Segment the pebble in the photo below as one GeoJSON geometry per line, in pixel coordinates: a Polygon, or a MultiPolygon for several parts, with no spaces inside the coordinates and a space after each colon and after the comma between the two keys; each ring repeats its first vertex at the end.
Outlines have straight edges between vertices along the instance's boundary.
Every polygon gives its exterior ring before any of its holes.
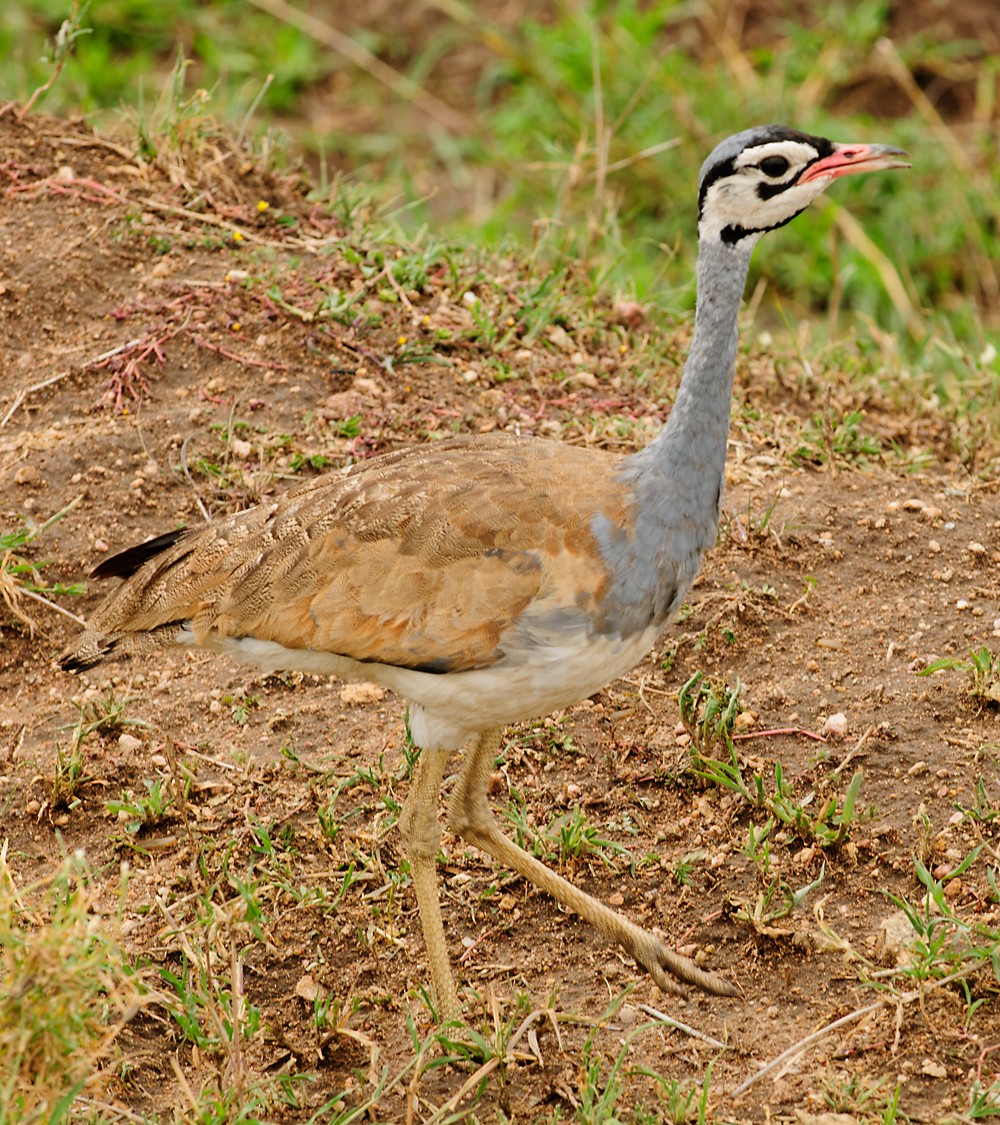
{"type": "Polygon", "coordinates": [[[914,763],[907,771],[907,776],[912,777],[919,777],[929,772],[929,766],[925,761],[921,760],[914,763]]]}
{"type": "Polygon", "coordinates": [[[144,745],[141,739],[127,733],[119,735],[118,744],[119,749],[126,753],[135,752],[141,749],[144,745]]]}
{"type": "Polygon", "coordinates": [[[986,554],[986,550],[985,546],[977,541],[973,541],[968,544],[967,550],[973,555],[982,556],[986,554]]]}
{"type": "Polygon", "coordinates": [[[27,464],[18,468],[14,475],[14,480],[16,484],[32,486],[42,482],[42,476],[39,470],[35,465],[27,464]]]}
{"type": "Polygon", "coordinates": [[[848,727],[847,717],[842,713],[838,712],[828,717],[823,726],[822,733],[827,734],[835,738],[842,738],[846,735],[848,727]]]}
{"type": "Polygon", "coordinates": [[[378,685],[369,683],[352,683],[343,685],[339,693],[340,702],[345,705],[355,705],[379,702],[385,698],[387,690],[378,685]]]}
{"type": "Polygon", "coordinates": [[[929,540],[927,545],[928,549],[931,553],[939,553],[941,550],[941,543],[934,539],[929,540]]]}

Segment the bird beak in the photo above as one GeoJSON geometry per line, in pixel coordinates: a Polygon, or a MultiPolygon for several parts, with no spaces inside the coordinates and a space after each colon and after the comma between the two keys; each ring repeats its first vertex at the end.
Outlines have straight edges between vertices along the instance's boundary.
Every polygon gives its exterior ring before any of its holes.
{"type": "Polygon", "coordinates": [[[910,166],[907,151],[888,145],[836,144],[832,154],[812,164],[799,179],[798,183],[803,184],[822,178],[833,179],[847,175],[910,166]]]}

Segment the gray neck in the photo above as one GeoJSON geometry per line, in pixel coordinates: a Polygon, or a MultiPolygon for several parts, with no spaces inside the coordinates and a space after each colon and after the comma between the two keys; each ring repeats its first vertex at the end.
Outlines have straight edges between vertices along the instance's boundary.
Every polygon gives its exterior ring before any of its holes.
{"type": "Polygon", "coordinates": [[[634,478],[640,488],[645,477],[660,485],[666,477],[672,484],[668,494],[643,498],[652,500],[653,506],[674,510],[680,503],[689,515],[711,510],[723,475],[729,431],[730,407],[738,342],[738,315],[752,250],[747,238],[732,246],[715,239],[701,245],[697,266],[697,302],[694,335],[678,393],[667,423],[656,439],[628,461],[639,471],[634,478]]]}
{"type": "Polygon", "coordinates": [[[635,491],[635,522],[627,534],[599,519],[592,528],[613,573],[612,595],[601,631],[633,633],[651,624],[661,625],[674,612],[697,571],[703,551],[714,544],[717,530],[729,430],[730,407],[738,339],[738,314],[754,241],[746,237],[733,246],[713,237],[704,239],[698,252],[695,331],[676,401],[664,430],[645,449],[625,459],[620,475],[635,491]]]}

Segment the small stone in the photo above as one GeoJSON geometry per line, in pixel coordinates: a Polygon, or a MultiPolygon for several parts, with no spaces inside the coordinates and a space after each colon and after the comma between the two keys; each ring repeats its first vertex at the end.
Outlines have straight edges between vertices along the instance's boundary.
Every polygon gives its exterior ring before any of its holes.
{"type": "Polygon", "coordinates": [[[930,539],[927,545],[928,551],[932,553],[939,553],[941,550],[941,545],[936,539],[930,539]]]}
{"type": "Polygon", "coordinates": [[[309,973],[299,979],[294,988],[294,994],[311,1004],[325,991],[322,987],[309,973]]]}
{"type": "Polygon", "coordinates": [[[637,1021],[639,1014],[638,1010],[634,1007],[628,1004],[624,1004],[620,1009],[618,1015],[618,1019],[621,1024],[626,1027],[633,1025],[637,1021]]]}
{"type": "Polygon", "coordinates": [[[30,464],[26,464],[18,468],[14,475],[14,482],[20,485],[34,486],[39,484],[42,479],[42,475],[36,466],[30,464]]]}
{"type": "Polygon", "coordinates": [[[253,447],[250,442],[243,439],[234,439],[231,443],[231,448],[235,456],[241,459],[245,459],[251,456],[253,447]]]}
{"type": "Polygon", "coordinates": [[[345,705],[359,705],[379,702],[385,698],[386,690],[379,685],[368,683],[351,683],[343,685],[339,693],[340,702],[345,705]]]}
{"type": "Polygon", "coordinates": [[[838,712],[828,717],[823,726],[822,733],[837,739],[843,738],[847,734],[848,724],[846,716],[842,713],[838,712]]]}
{"type": "Polygon", "coordinates": [[[986,549],[984,545],[977,541],[973,541],[968,544],[967,549],[972,555],[983,556],[986,554],[986,549]]]}
{"type": "Polygon", "coordinates": [[[919,777],[929,772],[929,766],[925,761],[921,760],[916,762],[908,769],[907,774],[910,777],[919,777]]]}
{"type": "Polygon", "coordinates": [[[947,1078],[947,1069],[943,1064],[935,1060],[924,1059],[921,1068],[921,1074],[927,1076],[935,1078],[947,1078]]]}
{"type": "Polygon", "coordinates": [[[144,745],[141,739],[127,733],[124,733],[119,736],[118,742],[118,746],[121,751],[128,753],[133,753],[141,749],[144,745]]]}

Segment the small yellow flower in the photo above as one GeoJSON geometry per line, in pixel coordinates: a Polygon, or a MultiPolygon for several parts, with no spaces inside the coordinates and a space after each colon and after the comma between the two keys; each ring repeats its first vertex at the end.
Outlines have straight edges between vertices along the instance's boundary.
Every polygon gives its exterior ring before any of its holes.
{"type": "Polygon", "coordinates": [[[404,335],[399,335],[397,342],[399,346],[405,345],[407,341],[407,337],[404,335]]]}
{"type": "Polygon", "coordinates": [[[258,212],[262,213],[269,209],[270,204],[265,200],[259,200],[257,204],[257,208],[258,212]]]}
{"type": "Polygon", "coordinates": [[[240,242],[244,240],[244,235],[238,230],[233,232],[232,238],[236,242],[240,242]]]}
{"type": "Polygon", "coordinates": [[[430,318],[428,315],[424,315],[421,320],[421,325],[425,326],[430,324],[430,318]]]}
{"type": "Polygon", "coordinates": [[[242,326],[240,322],[234,322],[231,326],[231,330],[235,332],[241,331],[242,326]]]}
{"type": "Polygon", "coordinates": [[[628,352],[629,348],[627,343],[623,342],[620,346],[620,354],[624,355],[628,352]]]}

